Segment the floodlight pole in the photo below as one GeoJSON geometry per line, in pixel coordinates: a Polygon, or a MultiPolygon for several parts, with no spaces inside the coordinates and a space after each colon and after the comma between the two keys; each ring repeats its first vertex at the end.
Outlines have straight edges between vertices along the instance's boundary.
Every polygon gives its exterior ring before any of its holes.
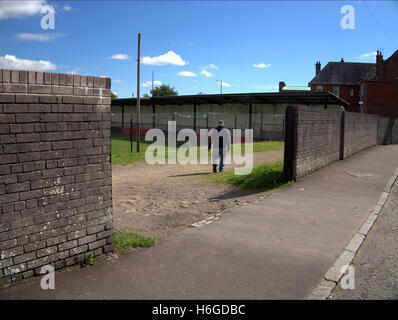
{"type": "Polygon", "coordinates": [[[138,33],[138,49],[137,70],[137,95],[136,116],[136,126],[137,130],[136,135],[136,152],[139,153],[140,151],[140,47],[141,35],[142,34],[138,33]]]}
{"type": "Polygon", "coordinates": [[[215,80],[220,83],[220,94],[222,94],[222,82],[224,81],[220,80],[215,80]]]}

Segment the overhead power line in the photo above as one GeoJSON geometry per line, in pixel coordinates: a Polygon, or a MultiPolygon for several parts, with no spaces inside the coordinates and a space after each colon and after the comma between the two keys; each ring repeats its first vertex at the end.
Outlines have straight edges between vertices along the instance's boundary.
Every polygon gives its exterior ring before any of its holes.
{"type": "Polygon", "coordinates": [[[366,3],[366,1],[361,2],[364,4],[379,26],[386,36],[390,41],[393,45],[395,47],[396,45],[392,38],[390,36],[386,29],[384,28],[370,8],[366,3]]]}

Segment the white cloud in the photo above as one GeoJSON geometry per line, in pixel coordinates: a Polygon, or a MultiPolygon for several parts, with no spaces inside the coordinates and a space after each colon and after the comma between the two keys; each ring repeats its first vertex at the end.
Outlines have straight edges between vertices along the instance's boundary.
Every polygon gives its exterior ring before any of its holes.
{"type": "Polygon", "coordinates": [[[72,70],[65,72],[68,74],[77,74],[79,72],[80,68],[81,67],[77,67],[72,70]]]}
{"type": "Polygon", "coordinates": [[[178,73],[178,75],[186,77],[196,77],[197,75],[197,74],[190,71],[182,71],[178,73]]]}
{"type": "Polygon", "coordinates": [[[225,87],[231,87],[231,84],[228,83],[224,81],[222,81],[222,86],[225,87]]]}
{"type": "Polygon", "coordinates": [[[73,8],[69,5],[64,5],[63,10],[68,12],[72,10],[73,8]]]}
{"type": "Polygon", "coordinates": [[[361,58],[373,56],[376,56],[377,54],[377,52],[373,51],[375,52],[366,53],[359,56],[361,58]]]}
{"type": "Polygon", "coordinates": [[[253,67],[258,68],[266,68],[271,67],[271,64],[270,63],[266,64],[264,63],[261,63],[257,64],[253,64],[253,67]]]}
{"type": "MultiPolygon", "coordinates": [[[[141,86],[146,87],[151,87],[152,85],[152,81],[148,81],[146,82],[141,84],[141,86]]],[[[157,80],[156,80],[154,81],[153,82],[154,86],[158,85],[162,85],[162,82],[157,80]]]]}
{"type": "Polygon", "coordinates": [[[210,69],[208,68],[213,69],[219,69],[217,68],[219,67],[214,64],[211,64],[204,66],[203,69],[210,69]]]}
{"type": "Polygon", "coordinates": [[[121,80],[116,79],[111,81],[114,83],[120,83],[123,81],[121,80]]]}
{"type": "Polygon", "coordinates": [[[111,56],[110,59],[119,60],[126,60],[131,58],[126,54],[115,54],[111,56]]]}
{"type": "Polygon", "coordinates": [[[50,42],[55,40],[55,39],[66,35],[67,34],[61,33],[48,33],[50,34],[42,33],[21,33],[17,34],[17,36],[18,39],[24,41],[31,41],[46,42],[50,42]]]}
{"type": "Polygon", "coordinates": [[[208,78],[212,77],[214,75],[212,73],[205,70],[203,70],[202,69],[201,74],[208,78]]]}
{"type": "Polygon", "coordinates": [[[26,16],[32,16],[40,13],[41,9],[46,5],[46,1],[0,1],[0,20],[12,18],[20,18],[26,16]]]}
{"type": "Polygon", "coordinates": [[[30,70],[35,71],[39,71],[56,70],[57,66],[49,61],[43,60],[36,60],[22,59],[15,57],[16,56],[6,54],[5,56],[0,56],[0,68],[9,69],[30,70]]]}
{"type": "Polygon", "coordinates": [[[182,66],[187,64],[187,62],[182,59],[181,56],[172,51],[168,51],[167,53],[156,57],[150,57],[146,56],[141,59],[141,63],[144,65],[156,65],[158,66],[163,65],[167,65],[169,64],[182,66]]]}

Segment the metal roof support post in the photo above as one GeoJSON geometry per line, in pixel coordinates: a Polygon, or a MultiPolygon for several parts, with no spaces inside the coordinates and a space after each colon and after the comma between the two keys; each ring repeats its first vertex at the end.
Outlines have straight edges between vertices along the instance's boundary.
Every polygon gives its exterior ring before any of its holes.
{"type": "Polygon", "coordinates": [[[153,117],[152,122],[152,127],[155,128],[156,126],[156,111],[155,102],[152,98],[152,119],[153,117]]]}
{"type": "Polygon", "coordinates": [[[249,129],[252,129],[252,96],[250,96],[249,101],[249,129]]]}
{"type": "Polygon", "coordinates": [[[123,104],[122,107],[122,130],[124,126],[124,116],[125,108],[123,104]]]}
{"type": "Polygon", "coordinates": [[[193,111],[193,126],[195,133],[197,130],[197,121],[196,117],[197,107],[197,100],[195,96],[194,100],[193,111]]]}
{"type": "Polygon", "coordinates": [[[133,153],[133,112],[133,108],[131,108],[130,119],[131,117],[130,126],[130,139],[131,149],[131,153],[133,153]]]}

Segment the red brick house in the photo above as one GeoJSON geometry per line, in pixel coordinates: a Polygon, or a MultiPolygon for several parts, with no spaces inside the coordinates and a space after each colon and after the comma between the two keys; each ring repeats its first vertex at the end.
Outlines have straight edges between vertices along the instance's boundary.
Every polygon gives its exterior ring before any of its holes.
{"type": "Polygon", "coordinates": [[[312,91],[329,91],[351,104],[345,108],[347,111],[371,113],[380,115],[398,117],[398,50],[389,58],[384,61],[381,52],[377,51],[376,63],[366,63],[344,62],[343,57],[340,62],[329,62],[322,70],[320,62],[316,62],[316,76],[308,83],[312,91]]]}
{"type": "Polygon", "coordinates": [[[360,103],[363,102],[363,112],[393,117],[398,117],[398,50],[386,60],[383,60],[382,52],[377,51],[375,72],[371,74],[361,81],[361,95],[360,103]]]}

